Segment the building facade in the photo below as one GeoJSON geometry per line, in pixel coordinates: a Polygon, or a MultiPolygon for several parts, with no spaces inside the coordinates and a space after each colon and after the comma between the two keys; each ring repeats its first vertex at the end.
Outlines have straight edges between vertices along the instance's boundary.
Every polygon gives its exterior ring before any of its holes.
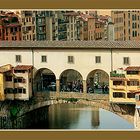
{"type": "Polygon", "coordinates": [[[28,65],[18,65],[15,67],[9,64],[5,65],[0,67],[0,100],[2,100],[2,101],[6,99],[9,100],[29,100],[29,99],[32,95],[32,71],[33,67],[28,65]]]}
{"type": "Polygon", "coordinates": [[[130,66],[123,70],[121,67],[121,71],[112,72],[110,76],[111,76],[110,81],[110,102],[116,103],[129,104],[136,104],[136,94],[140,92],[140,67],[138,66],[130,66]]]}
{"type": "Polygon", "coordinates": [[[7,13],[4,12],[0,14],[0,40],[4,40],[17,41],[21,40],[21,25],[17,16],[17,15],[12,12],[9,12],[7,13]]]}
{"type": "Polygon", "coordinates": [[[21,30],[22,36],[22,40],[25,40],[30,41],[28,40],[32,41],[36,40],[36,23],[35,12],[33,11],[21,11],[20,15],[22,16],[20,17],[22,26],[21,30]]]}
{"type": "Polygon", "coordinates": [[[140,23],[139,25],[140,20],[139,15],[140,17],[140,11],[128,10],[130,11],[112,11],[111,13],[112,21],[114,24],[115,35],[115,39],[116,41],[123,40],[123,41],[128,40],[140,40],[140,23]]]}

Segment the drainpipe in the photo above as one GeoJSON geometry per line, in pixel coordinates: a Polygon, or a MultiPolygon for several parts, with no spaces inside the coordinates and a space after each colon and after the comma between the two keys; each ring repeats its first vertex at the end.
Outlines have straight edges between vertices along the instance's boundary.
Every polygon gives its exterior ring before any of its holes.
{"type": "Polygon", "coordinates": [[[112,48],[110,48],[111,56],[111,71],[113,71],[113,59],[112,48]]]}

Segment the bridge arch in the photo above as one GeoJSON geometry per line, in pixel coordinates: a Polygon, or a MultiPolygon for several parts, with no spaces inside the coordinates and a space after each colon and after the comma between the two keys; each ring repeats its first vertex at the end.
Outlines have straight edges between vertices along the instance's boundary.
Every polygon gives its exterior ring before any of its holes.
{"type": "Polygon", "coordinates": [[[60,91],[65,92],[65,91],[68,92],[82,92],[83,90],[83,78],[81,73],[76,70],[72,69],[67,69],[65,70],[61,73],[59,77],[60,83],[60,91]]]}
{"type": "Polygon", "coordinates": [[[105,71],[101,69],[96,69],[92,70],[92,71],[88,73],[86,80],[87,88],[87,92],[90,93],[108,93],[109,91],[109,87],[108,89],[109,83],[109,74],[105,71]]]}
{"type": "Polygon", "coordinates": [[[37,70],[34,76],[34,92],[40,92],[47,91],[45,92],[50,91],[56,91],[56,76],[53,71],[47,68],[41,68],[37,70]]]}

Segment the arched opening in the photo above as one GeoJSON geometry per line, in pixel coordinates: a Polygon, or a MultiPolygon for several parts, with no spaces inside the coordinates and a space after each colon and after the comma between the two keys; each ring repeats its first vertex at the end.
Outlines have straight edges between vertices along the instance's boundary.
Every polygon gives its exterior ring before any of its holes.
{"type": "Polygon", "coordinates": [[[45,92],[50,91],[56,91],[56,77],[54,73],[50,70],[46,68],[41,68],[43,69],[39,69],[36,73],[34,79],[34,87],[35,87],[34,91],[37,92],[41,92],[45,91],[43,92],[47,91],[45,92]]]}
{"type": "Polygon", "coordinates": [[[60,76],[60,91],[63,92],[83,92],[83,79],[81,74],[77,71],[72,69],[68,69],[68,70],[63,71],[61,75],[60,76]]]}
{"type": "Polygon", "coordinates": [[[109,92],[109,76],[105,71],[98,69],[92,71],[88,74],[87,78],[86,83],[87,81],[87,93],[99,93],[108,94],[109,92]]]}

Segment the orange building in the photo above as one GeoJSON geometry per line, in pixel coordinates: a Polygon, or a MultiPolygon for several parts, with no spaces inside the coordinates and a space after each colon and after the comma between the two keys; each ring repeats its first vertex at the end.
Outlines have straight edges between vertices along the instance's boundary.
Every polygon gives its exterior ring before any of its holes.
{"type": "Polygon", "coordinates": [[[10,41],[14,40],[18,41],[21,40],[21,24],[19,22],[18,16],[12,12],[6,13],[4,12],[0,14],[0,40],[12,40],[10,41]]]}
{"type": "Polygon", "coordinates": [[[105,25],[103,21],[96,20],[95,25],[95,40],[100,40],[104,38],[104,25],[105,25]]]}
{"type": "Polygon", "coordinates": [[[95,17],[93,16],[88,15],[84,14],[81,14],[79,18],[80,22],[80,40],[94,40],[95,32],[95,17]]]}

